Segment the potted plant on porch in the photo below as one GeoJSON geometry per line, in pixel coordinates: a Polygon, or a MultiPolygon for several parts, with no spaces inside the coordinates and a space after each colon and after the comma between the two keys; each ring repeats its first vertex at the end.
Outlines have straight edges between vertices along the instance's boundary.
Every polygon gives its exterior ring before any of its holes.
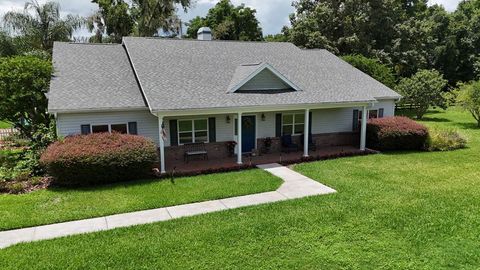
{"type": "Polygon", "coordinates": [[[272,142],[272,138],[268,137],[267,137],[263,139],[263,151],[265,154],[269,153],[271,148],[272,142]]]}
{"type": "Polygon", "coordinates": [[[234,156],[235,146],[238,144],[234,141],[227,141],[226,144],[227,149],[229,157],[230,157],[234,156]]]}

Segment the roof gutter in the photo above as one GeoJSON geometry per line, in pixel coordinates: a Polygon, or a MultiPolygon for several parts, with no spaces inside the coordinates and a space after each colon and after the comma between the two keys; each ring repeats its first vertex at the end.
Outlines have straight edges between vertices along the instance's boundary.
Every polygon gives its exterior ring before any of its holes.
{"type": "Polygon", "coordinates": [[[149,111],[149,108],[145,107],[128,107],[122,108],[114,107],[116,108],[110,107],[106,107],[104,108],[95,108],[75,109],[52,109],[48,110],[49,115],[50,114],[54,114],[55,118],[58,113],[87,113],[106,112],[113,112],[134,111],[149,111]]]}
{"type": "Polygon", "coordinates": [[[295,110],[316,109],[343,108],[355,107],[372,106],[379,101],[376,100],[365,100],[367,101],[354,102],[322,103],[300,104],[274,105],[267,106],[265,105],[250,106],[230,107],[204,108],[200,108],[167,110],[153,110],[152,114],[156,115],[169,116],[204,115],[213,114],[229,114],[241,112],[242,113],[260,112],[283,111],[295,110]]]}

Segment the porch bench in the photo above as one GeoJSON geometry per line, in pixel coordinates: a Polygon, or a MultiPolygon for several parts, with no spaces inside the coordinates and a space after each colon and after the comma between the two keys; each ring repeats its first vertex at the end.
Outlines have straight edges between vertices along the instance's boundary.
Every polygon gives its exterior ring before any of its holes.
{"type": "Polygon", "coordinates": [[[203,143],[188,143],[183,145],[185,150],[184,155],[184,161],[188,163],[189,162],[189,158],[193,156],[202,156],[203,158],[208,160],[208,153],[205,147],[205,144],[203,143]]]}

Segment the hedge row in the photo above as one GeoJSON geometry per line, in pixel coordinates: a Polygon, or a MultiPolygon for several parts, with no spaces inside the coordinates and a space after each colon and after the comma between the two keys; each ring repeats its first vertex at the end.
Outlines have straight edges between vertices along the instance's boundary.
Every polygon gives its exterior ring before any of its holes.
{"type": "Polygon", "coordinates": [[[54,183],[61,185],[83,185],[100,184],[131,180],[140,179],[152,176],[152,168],[157,158],[156,146],[153,142],[140,136],[128,135],[116,133],[96,133],[98,134],[83,135],[68,137],[61,141],[56,142],[48,147],[41,157],[40,163],[45,166],[48,172],[54,179],[54,183]]]}
{"type": "Polygon", "coordinates": [[[428,137],[428,130],[425,126],[414,121],[406,117],[387,117],[383,118],[372,119],[367,122],[367,147],[374,149],[383,151],[394,150],[423,150],[426,145],[428,137]]]}

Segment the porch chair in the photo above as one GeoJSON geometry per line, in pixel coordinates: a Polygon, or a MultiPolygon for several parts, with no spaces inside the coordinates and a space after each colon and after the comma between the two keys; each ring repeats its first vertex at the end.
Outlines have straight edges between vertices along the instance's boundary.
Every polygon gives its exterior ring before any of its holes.
{"type": "MultiPolygon", "coordinates": [[[[317,149],[316,145],[313,141],[312,136],[312,134],[309,134],[308,137],[308,146],[309,150],[314,151],[318,150],[317,149]]],[[[301,143],[303,147],[304,145],[304,134],[302,134],[300,140],[301,138],[301,143]]]]}
{"type": "Polygon", "coordinates": [[[298,151],[299,148],[298,145],[293,143],[291,135],[283,135],[281,138],[282,152],[288,153],[298,151]]]}
{"type": "Polygon", "coordinates": [[[188,143],[183,145],[185,150],[184,155],[184,162],[188,163],[191,156],[200,156],[204,159],[207,159],[208,161],[208,153],[205,147],[205,144],[203,143],[188,143]]]}

